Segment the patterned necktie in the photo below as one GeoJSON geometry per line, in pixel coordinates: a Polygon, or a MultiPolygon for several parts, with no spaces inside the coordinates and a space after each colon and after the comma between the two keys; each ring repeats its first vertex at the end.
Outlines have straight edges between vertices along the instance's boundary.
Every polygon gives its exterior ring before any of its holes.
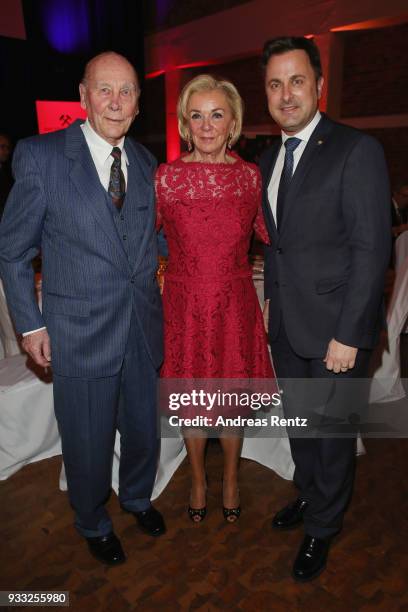
{"type": "Polygon", "coordinates": [[[116,208],[120,210],[123,204],[126,191],[126,187],[124,175],[121,166],[121,151],[119,147],[113,147],[111,154],[113,160],[110,173],[110,177],[108,191],[116,208]]]}
{"type": "Polygon", "coordinates": [[[291,137],[286,140],[284,144],[286,149],[283,168],[280,179],[277,198],[277,207],[276,211],[277,227],[279,230],[283,215],[285,197],[289,187],[292,178],[294,161],[293,154],[295,150],[301,141],[299,138],[291,137]]]}

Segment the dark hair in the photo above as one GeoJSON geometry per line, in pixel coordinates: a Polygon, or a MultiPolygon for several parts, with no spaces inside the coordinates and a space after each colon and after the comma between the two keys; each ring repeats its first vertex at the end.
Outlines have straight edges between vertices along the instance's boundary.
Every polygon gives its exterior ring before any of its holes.
{"type": "Polygon", "coordinates": [[[265,69],[271,56],[281,54],[295,50],[304,50],[308,56],[317,80],[322,76],[322,70],[319,49],[312,39],[301,37],[279,37],[268,40],[264,45],[262,55],[262,64],[265,69]]]}

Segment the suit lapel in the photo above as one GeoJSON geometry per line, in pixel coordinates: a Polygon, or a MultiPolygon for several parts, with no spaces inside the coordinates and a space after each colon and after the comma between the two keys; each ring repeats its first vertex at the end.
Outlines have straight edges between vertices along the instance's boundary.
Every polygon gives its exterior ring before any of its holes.
{"type": "Polygon", "coordinates": [[[285,228],[285,223],[294,206],[301,187],[308,173],[316,159],[324,150],[324,145],[325,139],[331,130],[331,121],[322,113],[322,117],[312,134],[308,142],[294,173],[288,190],[286,196],[284,209],[281,223],[280,232],[282,234],[285,228]]]}
{"type": "MultiPolygon", "coordinates": [[[[125,147],[128,158],[129,164],[128,168],[127,205],[135,206],[137,202],[144,206],[148,206],[148,213],[145,217],[145,225],[142,229],[143,235],[135,261],[132,265],[133,272],[137,269],[146,251],[155,223],[155,214],[153,188],[153,168],[142,162],[140,155],[131,139],[127,138],[125,141],[125,147]]],[[[137,216],[138,210],[132,212],[137,216]]]]}
{"type": "Polygon", "coordinates": [[[95,219],[106,235],[115,247],[119,258],[125,267],[129,268],[129,263],[125,252],[120,241],[113,218],[106,204],[106,192],[101,184],[88,147],[80,127],[80,121],[77,121],[66,130],[66,143],[65,152],[67,156],[73,160],[72,168],[70,174],[70,178],[95,219]]]}
{"type": "Polygon", "coordinates": [[[265,160],[265,164],[261,168],[263,180],[263,208],[265,220],[270,237],[272,240],[276,240],[277,234],[277,230],[275,220],[274,220],[268,196],[268,186],[270,182],[281,145],[281,140],[280,140],[270,148],[269,154],[265,160]]]}

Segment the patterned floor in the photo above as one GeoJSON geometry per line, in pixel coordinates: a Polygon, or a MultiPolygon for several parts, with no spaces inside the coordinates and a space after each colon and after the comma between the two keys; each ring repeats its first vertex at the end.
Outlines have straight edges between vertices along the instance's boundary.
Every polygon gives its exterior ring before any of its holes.
{"type": "Polygon", "coordinates": [[[189,488],[188,465],[184,463],[156,504],[166,517],[169,531],[157,541],[140,533],[131,516],[120,511],[116,497],[112,496],[108,506],[128,556],[128,563],[116,568],[104,568],[93,560],[71,524],[72,517],[65,494],[57,490],[60,459],[56,458],[28,466],[0,485],[1,563],[0,589],[51,590],[66,590],[70,592],[71,610],[123,612],[130,610],[173,612],[188,610],[339,612],[408,611],[408,484],[407,473],[408,439],[395,440],[367,440],[367,456],[359,458],[354,498],[347,516],[344,529],[333,545],[327,570],[313,583],[297,586],[290,577],[292,560],[302,536],[301,530],[284,534],[271,531],[269,518],[294,494],[293,485],[256,463],[244,459],[241,466],[241,496],[243,512],[238,525],[227,525],[221,515],[221,453],[217,442],[211,443],[208,454],[209,496],[209,514],[202,526],[192,524],[185,513],[189,488]]]}

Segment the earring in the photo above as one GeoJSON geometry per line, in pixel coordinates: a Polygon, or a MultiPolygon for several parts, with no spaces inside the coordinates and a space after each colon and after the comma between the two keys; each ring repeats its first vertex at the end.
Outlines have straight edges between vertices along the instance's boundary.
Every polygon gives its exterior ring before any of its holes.
{"type": "Polygon", "coordinates": [[[188,150],[190,153],[193,149],[192,140],[191,142],[191,137],[189,134],[187,142],[188,146],[188,150]]]}
{"type": "Polygon", "coordinates": [[[227,145],[228,149],[230,149],[231,151],[232,145],[232,141],[233,135],[234,134],[230,133],[228,139],[227,145]]]}

